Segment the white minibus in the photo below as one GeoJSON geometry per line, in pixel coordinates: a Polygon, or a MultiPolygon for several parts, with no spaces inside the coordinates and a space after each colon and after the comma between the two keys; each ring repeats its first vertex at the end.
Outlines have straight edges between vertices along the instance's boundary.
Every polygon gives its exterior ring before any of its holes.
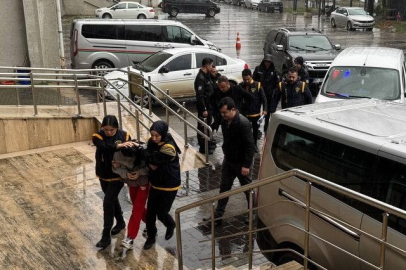
{"type": "MultiPolygon", "coordinates": [[[[295,107],[279,111],[272,115],[263,151],[258,179],[263,179],[293,169],[299,169],[328,181],[401,209],[406,209],[406,104],[376,100],[355,99],[295,107]]],[[[354,199],[339,194],[315,183],[311,189],[311,199],[310,232],[316,236],[310,236],[309,258],[328,270],[356,270],[375,269],[371,265],[379,266],[381,242],[369,236],[381,238],[382,230],[383,211],[354,199]],[[366,261],[357,260],[354,256],[366,261]]],[[[273,249],[293,249],[303,254],[304,246],[304,234],[305,210],[302,206],[306,201],[306,181],[296,176],[281,181],[261,186],[258,191],[258,208],[257,223],[259,228],[268,228],[257,233],[257,243],[262,250],[273,249]]],[[[406,247],[406,220],[390,215],[388,224],[387,239],[392,246],[386,245],[385,269],[396,270],[405,269],[406,263],[405,251],[406,247]]],[[[265,255],[274,263],[279,264],[302,258],[291,252],[276,252],[265,255]]]]}

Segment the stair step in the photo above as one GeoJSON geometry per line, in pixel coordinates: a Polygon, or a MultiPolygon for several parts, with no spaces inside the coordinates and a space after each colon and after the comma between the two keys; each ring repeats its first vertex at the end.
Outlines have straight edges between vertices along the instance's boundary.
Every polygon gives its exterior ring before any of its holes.
{"type": "Polygon", "coordinates": [[[275,270],[301,270],[305,268],[302,265],[295,261],[291,261],[291,262],[278,266],[274,268],[271,269],[275,270]]]}

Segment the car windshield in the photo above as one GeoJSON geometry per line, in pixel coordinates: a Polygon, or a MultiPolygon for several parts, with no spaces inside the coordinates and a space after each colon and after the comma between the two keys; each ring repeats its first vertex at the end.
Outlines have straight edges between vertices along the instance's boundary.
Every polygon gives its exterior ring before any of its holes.
{"type": "Polygon", "coordinates": [[[362,9],[348,9],[349,16],[350,15],[367,15],[366,11],[365,11],[362,9]]]}
{"type": "Polygon", "coordinates": [[[349,67],[343,66],[341,67],[332,67],[329,71],[326,77],[323,85],[321,91],[323,95],[340,98],[373,98],[383,100],[395,100],[400,98],[400,92],[401,94],[399,74],[397,70],[391,69],[372,67],[349,67]]]}
{"type": "Polygon", "coordinates": [[[309,50],[312,51],[320,51],[331,50],[332,48],[331,44],[327,38],[326,36],[320,35],[305,35],[301,36],[291,36],[289,40],[289,49],[293,51],[309,50]]]}
{"type": "Polygon", "coordinates": [[[135,68],[145,72],[150,72],[156,69],[157,68],[164,62],[168,59],[173,56],[172,54],[164,52],[157,52],[149,57],[143,61],[135,65],[135,68]]]}

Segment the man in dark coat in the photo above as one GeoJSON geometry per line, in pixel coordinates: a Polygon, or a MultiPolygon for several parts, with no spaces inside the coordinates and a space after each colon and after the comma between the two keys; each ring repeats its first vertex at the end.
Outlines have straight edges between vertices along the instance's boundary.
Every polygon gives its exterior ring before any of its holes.
{"type": "Polygon", "coordinates": [[[309,74],[307,70],[307,68],[304,64],[304,60],[303,57],[299,56],[300,57],[295,58],[294,63],[296,68],[298,72],[298,80],[299,80],[306,83],[307,84],[309,84],[309,74]]]}
{"type": "Polygon", "coordinates": [[[267,115],[265,116],[264,129],[264,133],[268,132],[267,131],[268,125],[271,114],[275,112],[276,108],[272,112],[271,105],[275,96],[279,80],[279,76],[272,61],[272,57],[270,55],[266,55],[260,65],[256,67],[253,73],[253,80],[260,82],[265,93],[266,98],[268,107],[267,110],[267,115]]]}
{"type": "MultiPolygon", "coordinates": [[[[221,125],[222,126],[223,140],[222,148],[224,155],[222,166],[220,189],[220,193],[221,193],[231,190],[235,178],[237,177],[242,187],[243,186],[253,182],[249,176],[250,170],[253,160],[255,149],[253,136],[251,128],[251,124],[247,118],[240,114],[236,108],[235,103],[231,97],[226,97],[220,100],[218,107],[223,118],[221,125]]],[[[228,198],[219,200],[215,211],[215,218],[222,217],[225,211],[226,206],[228,202],[228,198]]],[[[216,226],[222,224],[222,219],[214,221],[216,226]]],[[[249,192],[245,193],[247,200],[249,207],[249,192]]],[[[211,217],[202,219],[205,221],[210,221],[211,217]]],[[[247,219],[245,223],[249,223],[247,219]]]]}

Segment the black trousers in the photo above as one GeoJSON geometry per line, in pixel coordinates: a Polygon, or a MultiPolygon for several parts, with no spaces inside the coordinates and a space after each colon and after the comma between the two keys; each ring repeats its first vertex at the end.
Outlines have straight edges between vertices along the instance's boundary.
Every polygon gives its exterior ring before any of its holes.
{"type": "MultiPolygon", "coordinates": [[[[199,134],[197,134],[197,137],[199,146],[204,147],[205,143],[205,141],[204,137],[199,134]]],[[[207,119],[207,124],[210,125],[212,124],[212,114],[211,110],[208,110],[208,116],[206,117],[207,119]]],[[[206,134],[206,135],[210,134],[207,132],[205,133],[204,130],[204,126],[199,123],[198,124],[197,129],[200,131],[206,134]]],[[[198,115],[199,119],[204,120],[205,117],[203,117],[203,112],[198,111],[198,115]]]]}
{"type": "Polygon", "coordinates": [[[160,220],[167,228],[176,225],[174,220],[169,213],[169,212],[177,194],[177,190],[173,191],[164,191],[156,189],[151,187],[148,198],[147,206],[146,223],[148,238],[155,238],[157,232],[156,223],[156,219],[160,220]]]}
{"type": "Polygon", "coordinates": [[[260,117],[261,116],[257,116],[253,117],[247,117],[249,121],[250,121],[252,126],[253,132],[254,141],[255,145],[257,145],[258,135],[259,126],[257,122],[260,117]]]}
{"type": "MultiPolygon", "coordinates": [[[[241,186],[247,185],[253,181],[247,176],[242,176],[241,171],[242,165],[237,163],[228,162],[225,156],[222,165],[221,178],[220,189],[220,193],[222,193],[231,190],[234,181],[237,176],[241,186]]],[[[216,217],[220,217],[224,214],[229,198],[226,198],[219,200],[216,209],[215,213],[216,217]]],[[[249,192],[245,192],[246,197],[249,207],[249,192]]]]}
{"type": "Polygon", "coordinates": [[[114,222],[114,218],[116,219],[116,223],[125,223],[123,216],[121,206],[119,202],[118,196],[121,190],[124,185],[124,183],[120,181],[106,181],[99,179],[102,190],[105,195],[103,201],[104,229],[111,230],[113,226],[114,222]]]}

